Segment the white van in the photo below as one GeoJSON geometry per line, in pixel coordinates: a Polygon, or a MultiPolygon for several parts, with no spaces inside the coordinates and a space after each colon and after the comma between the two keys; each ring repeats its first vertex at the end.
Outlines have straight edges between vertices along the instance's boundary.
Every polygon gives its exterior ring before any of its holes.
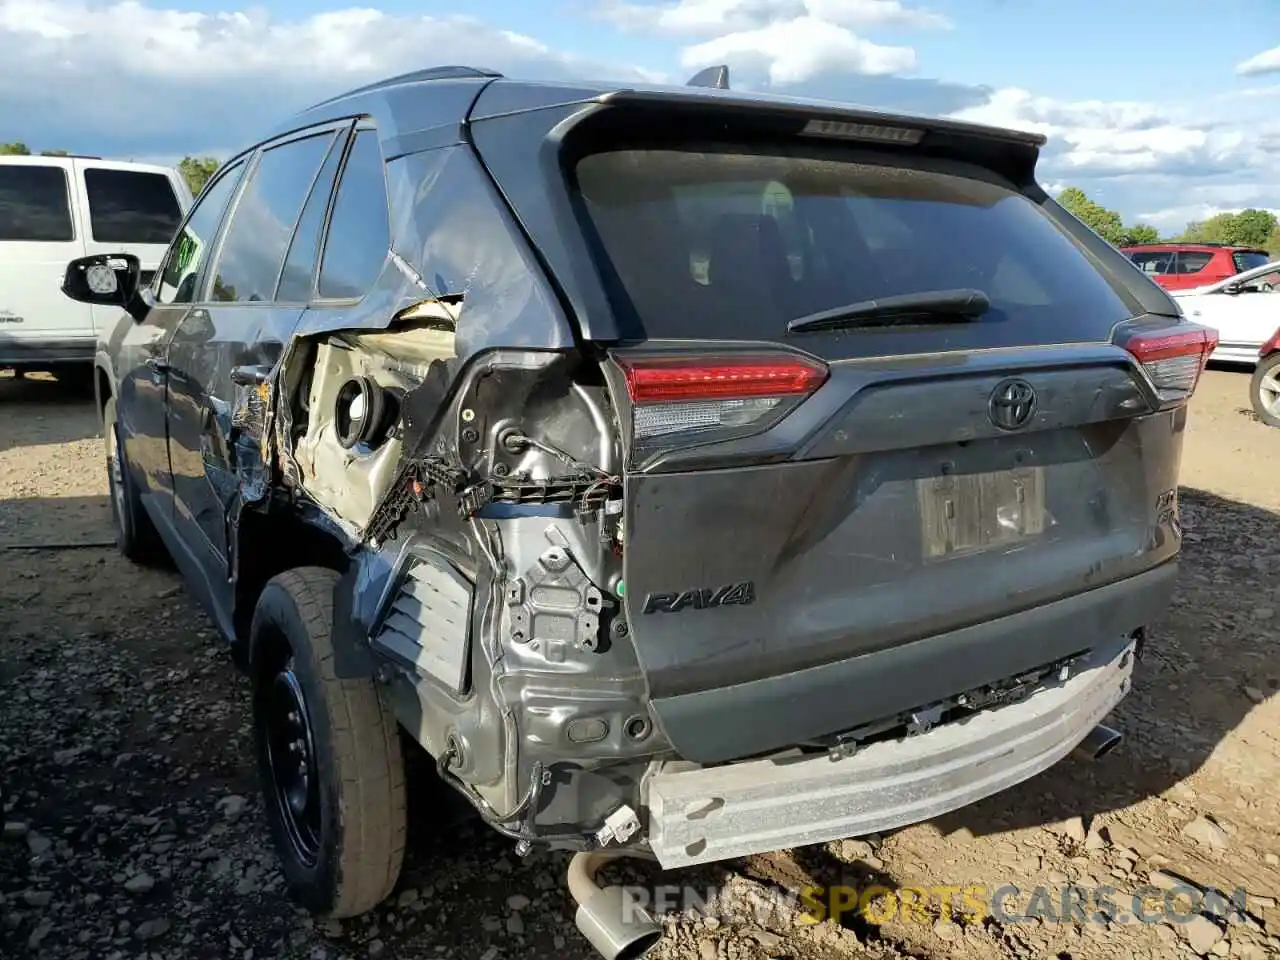
{"type": "Polygon", "coordinates": [[[115,322],[120,310],[80,304],[61,293],[66,266],[70,260],[97,253],[128,252],[140,257],[146,283],[157,268],[193,197],[184,179],[175,168],[86,157],[0,156],[0,369],[37,369],[90,376],[98,331],[115,322]]]}

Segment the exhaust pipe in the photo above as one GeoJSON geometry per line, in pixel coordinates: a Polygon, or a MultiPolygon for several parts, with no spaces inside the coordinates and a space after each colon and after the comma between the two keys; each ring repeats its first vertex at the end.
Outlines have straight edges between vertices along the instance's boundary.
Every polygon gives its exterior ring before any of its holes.
{"type": "Polygon", "coordinates": [[[595,874],[606,861],[629,854],[613,851],[592,851],[575,854],[568,866],[567,879],[569,891],[577,905],[574,924],[605,960],[636,960],[648,952],[662,936],[662,931],[651,915],[637,904],[628,901],[627,894],[623,888],[615,886],[601,888],[595,881],[595,874]]]}
{"type": "Polygon", "coordinates": [[[1123,739],[1123,734],[1105,725],[1099,724],[1092,729],[1074,750],[1072,755],[1080,760],[1093,761],[1100,759],[1120,744],[1123,739]]]}

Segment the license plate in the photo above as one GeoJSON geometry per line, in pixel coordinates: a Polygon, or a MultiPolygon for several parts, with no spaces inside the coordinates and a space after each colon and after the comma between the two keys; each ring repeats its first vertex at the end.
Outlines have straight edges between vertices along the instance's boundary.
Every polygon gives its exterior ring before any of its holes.
{"type": "Polygon", "coordinates": [[[926,561],[1013,545],[1042,534],[1046,526],[1043,467],[1025,467],[1011,470],[974,474],[939,476],[917,480],[917,488],[922,524],[923,557],[926,561]]]}

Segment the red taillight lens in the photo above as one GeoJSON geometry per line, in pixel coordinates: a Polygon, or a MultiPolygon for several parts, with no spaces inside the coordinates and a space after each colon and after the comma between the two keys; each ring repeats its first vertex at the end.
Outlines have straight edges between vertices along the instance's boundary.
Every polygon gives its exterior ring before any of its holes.
{"type": "Polygon", "coordinates": [[[766,428],[819,388],[828,377],[828,368],[820,362],[798,355],[701,356],[617,357],[633,406],[633,437],[638,447],[650,446],[656,441],[708,441],[744,435],[766,428]]]}
{"type": "Polygon", "coordinates": [[[827,378],[827,367],[803,358],[753,358],[707,359],[659,358],[620,361],[633,403],[805,395],[813,392],[827,378]]]}
{"type": "Polygon", "coordinates": [[[1216,330],[1196,324],[1180,323],[1175,326],[1152,331],[1136,332],[1122,344],[1141,364],[1154,385],[1161,400],[1167,402],[1185,399],[1192,395],[1209,356],[1218,346],[1218,334],[1216,330]]]}

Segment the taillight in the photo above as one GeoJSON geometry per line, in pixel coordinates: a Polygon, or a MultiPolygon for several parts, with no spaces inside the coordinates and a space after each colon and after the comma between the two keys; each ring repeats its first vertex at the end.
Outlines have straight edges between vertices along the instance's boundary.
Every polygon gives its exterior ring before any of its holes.
{"type": "Polygon", "coordinates": [[[624,375],[633,410],[633,443],[640,452],[687,443],[705,443],[757,433],[777,422],[825,382],[829,373],[825,364],[810,358],[788,354],[760,354],[716,356],[682,355],[616,357],[624,375]]]}
{"type": "Polygon", "coordinates": [[[1152,330],[1136,331],[1121,343],[1142,365],[1162,401],[1173,402],[1189,398],[1194,391],[1207,360],[1218,344],[1218,332],[1214,329],[1192,323],[1180,323],[1152,330]]]}

